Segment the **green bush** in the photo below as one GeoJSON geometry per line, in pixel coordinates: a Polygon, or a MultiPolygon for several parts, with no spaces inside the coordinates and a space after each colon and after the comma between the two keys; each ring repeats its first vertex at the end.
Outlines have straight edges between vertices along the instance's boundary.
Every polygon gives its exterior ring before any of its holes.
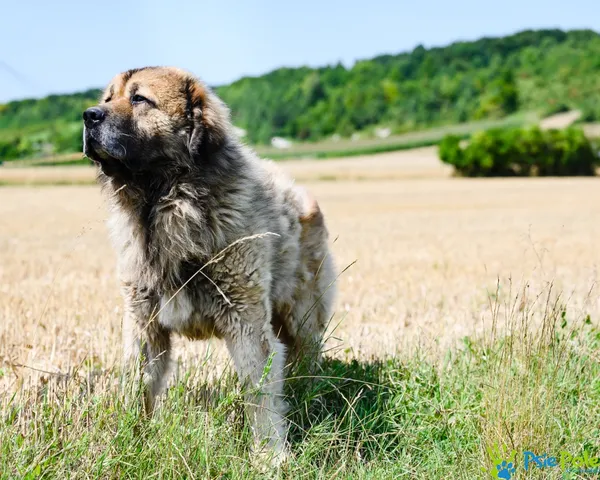
{"type": "Polygon", "coordinates": [[[3,141],[0,141],[0,159],[5,160],[17,158],[18,154],[18,147],[20,139],[16,137],[15,139],[3,141]]]}
{"type": "Polygon", "coordinates": [[[581,122],[598,122],[600,119],[600,102],[596,99],[591,99],[581,108],[582,114],[579,120],[581,122]]]}
{"type": "Polygon", "coordinates": [[[28,139],[21,137],[17,137],[7,140],[0,140],[0,161],[10,160],[27,156],[31,156],[35,151],[33,144],[28,139]]]}
{"type": "Polygon", "coordinates": [[[80,122],[58,130],[53,132],[50,139],[55,153],[66,153],[83,152],[83,124],[80,122]]]}
{"type": "Polygon", "coordinates": [[[439,156],[443,162],[453,166],[457,174],[470,177],[517,176],[593,176],[599,159],[594,147],[579,128],[570,128],[563,130],[544,130],[535,127],[528,129],[499,129],[477,132],[471,137],[466,146],[461,146],[459,137],[446,136],[439,145],[439,156]]]}

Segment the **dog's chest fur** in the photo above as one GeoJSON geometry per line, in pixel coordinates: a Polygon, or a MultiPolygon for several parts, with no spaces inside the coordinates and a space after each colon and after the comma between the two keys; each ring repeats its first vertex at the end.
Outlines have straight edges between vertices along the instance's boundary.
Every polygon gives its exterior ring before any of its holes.
{"type": "Polygon", "coordinates": [[[277,225],[269,224],[269,212],[255,212],[249,223],[250,212],[241,212],[232,205],[251,205],[253,201],[240,202],[240,198],[206,206],[200,196],[184,185],[179,185],[150,208],[142,205],[131,208],[118,201],[113,203],[109,226],[118,254],[119,270],[122,281],[136,285],[153,292],[156,301],[157,319],[165,328],[195,339],[203,339],[214,335],[221,336],[225,327],[218,319],[240,316],[247,306],[264,303],[266,297],[273,293],[270,287],[273,283],[278,297],[291,297],[294,287],[293,283],[296,252],[284,240],[299,233],[291,211],[289,216],[278,215],[277,225]],[[242,237],[265,232],[277,233],[278,237],[268,236],[230,245],[242,237]],[[286,262],[277,261],[277,252],[285,252],[286,262]],[[225,247],[228,251],[216,262],[211,262],[225,247]],[[281,265],[293,268],[288,273],[282,270],[281,265]]]}
{"type": "Polygon", "coordinates": [[[122,280],[152,292],[156,302],[157,320],[171,330],[194,337],[205,336],[205,332],[197,331],[211,328],[210,315],[198,315],[199,310],[211,310],[206,298],[201,306],[198,296],[190,293],[198,284],[197,276],[203,277],[201,272],[188,282],[193,275],[209,260],[218,240],[214,235],[203,212],[200,199],[191,191],[186,191],[186,186],[178,186],[153,205],[130,205],[118,200],[113,203],[109,224],[110,232],[118,254],[119,273],[122,280]],[[190,331],[193,317],[197,317],[193,323],[195,332],[190,331]]]}

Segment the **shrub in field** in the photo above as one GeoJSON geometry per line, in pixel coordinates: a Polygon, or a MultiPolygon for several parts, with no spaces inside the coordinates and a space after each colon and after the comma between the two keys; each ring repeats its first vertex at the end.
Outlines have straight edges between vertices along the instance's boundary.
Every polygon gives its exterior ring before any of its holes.
{"type": "Polygon", "coordinates": [[[83,124],[77,123],[73,125],[69,125],[69,128],[65,127],[52,133],[51,140],[55,153],[62,153],[83,152],[83,124]]]}
{"type": "Polygon", "coordinates": [[[3,160],[15,158],[18,156],[18,147],[20,139],[16,138],[17,139],[13,139],[5,141],[0,141],[0,159],[4,159],[3,160]]]}
{"type": "Polygon", "coordinates": [[[513,176],[593,176],[599,160],[594,148],[580,128],[570,128],[563,130],[544,130],[535,127],[528,129],[489,130],[475,133],[470,139],[467,146],[461,146],[459,137],[447,136],[439,145],[439,155],[442,161],[453,166],[459,175],[472,177],[513,176]]]}
{"type": "Polygon", "coordinates": [[[9,140],[0,140],[0,161],[9,160],[32,155],[35,151],[34,145],[28,139],[20,137],[17,137],[9,140]]]}

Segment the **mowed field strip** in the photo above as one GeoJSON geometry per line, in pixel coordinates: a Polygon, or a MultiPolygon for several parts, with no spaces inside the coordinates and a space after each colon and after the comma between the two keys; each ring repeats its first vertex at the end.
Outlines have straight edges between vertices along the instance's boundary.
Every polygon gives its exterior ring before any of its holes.
{"type": "MultiPolygon", "coordinates": [[[[551,283],[571,312],[599,317],[600,297],[597,284],[600,259],[600,180],[595,178],[451,179],[448,169],[440,165],[432,148],[361,158],[281,162],[284,167],[317,196],[328,221],[339,271],[356,261],[339,279],[334,332],[328,344],[336,350],[330,354],[369,357],[406,352],[418,344],[435,355],[456,344],[466,335],[483,334],[489,329],[492,305],[499,297],[501,317],[515,295],[522,292],[535,307],[537,295],[551,283]]],[[[121,353],[120,330],[122,307],[116,275],[115,258],[104,223],[107,212],[97,185],[72,185],[68,186],[7,186],[0,189],[0,376],[0,391],[36,380],[44,372],[63,372],[85,361],[104,369],[119,363],[121,353]]],[[[0,169],[0,183],[12,179],[42,183],[42,178],[93,180],[92,168],[0,169]]],[[[206,358],[207,349],[214,350],[216,364],[224,351],[218,342],[179,342],[176,355],[184,365],[206,358]]],[[[537,302],[542,310],[546,299],[537,302]]]]}

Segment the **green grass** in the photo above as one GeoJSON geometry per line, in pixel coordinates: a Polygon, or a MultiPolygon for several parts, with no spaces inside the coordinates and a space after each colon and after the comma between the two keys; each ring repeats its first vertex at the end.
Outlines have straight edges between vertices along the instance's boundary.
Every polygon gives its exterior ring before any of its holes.
{"type": "Polygon", "coordinates": [[[22,159],[6,160],[3,166],[11,168],[14,167],[60,166],[92,165],[92,162],[80,152],[81,153],[72,153],[48,156],[49,157],[41,157],[22,159]]]}
{"type": "Polygon", "coordinates": [[[31,187],[35,188],[40,187],[74,186],[88,186],[97,185],[97,181],[93,179],[89,180],[81,179],[74,179],[72,180],[68,179],[46,180],[36,180],[32,181],[20,179],[0,180],[0,187],[31,187]]]}
{"type": "Polygon", "coordinates": [[[309,142],[293,144],[289,149],[282,150],[266,146],[256,146],[255,148],[260,155],[276,160],[281,160],[295,158],[330,158],[363,155],[402,150],[438,145],[445,135],[453,134],[463,138],[468,138],[473,132],[493,128],[506,128],[538,123],[539,117],[534,113],[528,113],[521,113],[496,120],[486,120],[454,125],[449,125],[396,135],[384,139],[366,137],[363,132],[363,137],[355,141],[348,139],[342,139],[335,141],[330,139],[318,142],[309,142]]]}
{"type": "MultiPolygon", "coordinates": [[[[389,152],[407,150],[438,145],[442,138],[432,138],[430,139],[408,141],[399,141],[396,143],[387,143],[383,142],[353,147],[346,143],[347,146],[342,146],[337,150],[311,150],[301,149],[297,150],[277,151],[277,152],[269,150],[270,153],[264,153],[265,149],[256,148],[260,155],[274,160],[284,160],[298,158],[304,158],[325,159],[366,155],[389,152]]],[[[463,134],[459,136],[464,139],[469,138],[469,134],[463,134]]]]}
{"type": "MultiPolygon", "coordinates": [[[[381,360],[326,360],[321,376],[307,379],[299,368],[286,383],[289,400],[293,458],[281,470],[272,472],[272,478],[459,479],[495,478],[488,473],[496,468],[490,452],[516,450],[516,478],[562,478],[557,470],[523,472],[522,451],[557,453],[563,449],[579,454],[585,449],[598,457],[600,453],[600,366],[598,360],[600,332],[588,318],[572,319],[559,303],[548,303],[541,321],[532,307],[520,308],[518,299],[506,307],[510,317],[501,327],[496,320],[491,331],[481,339],[465,338],[461,347],[448,352],[440,361],[426,358],[422,352],[381,360]]],[[[34,392],[23,390],[4,402],[0,418],[0,471],[2,478],[266,478],[249,462],[250,433],[243,420],[243,399],[230,372],[210,382],[202,371],[184,373],[168,392],[153,418],[145,419],[135,402],[127,403],[115,383],[118,373],[91,364],[67,377],[54,377],[34,392]]],[[[501,306],[492,307],[496,317],[501,306]]]]}
{"type": "Polygon", "coordinates": [[[27,166],[42,166],[46,167],[55,166],[78,166],[82,165],[87,166],[91,166],[92,162],[86,157],[82,157],[80,153],[76,158],[68,158],[67,156],[60,158],[53,157],[46,159],[42,159],[35,161],[31,161],[27,166]]]}

